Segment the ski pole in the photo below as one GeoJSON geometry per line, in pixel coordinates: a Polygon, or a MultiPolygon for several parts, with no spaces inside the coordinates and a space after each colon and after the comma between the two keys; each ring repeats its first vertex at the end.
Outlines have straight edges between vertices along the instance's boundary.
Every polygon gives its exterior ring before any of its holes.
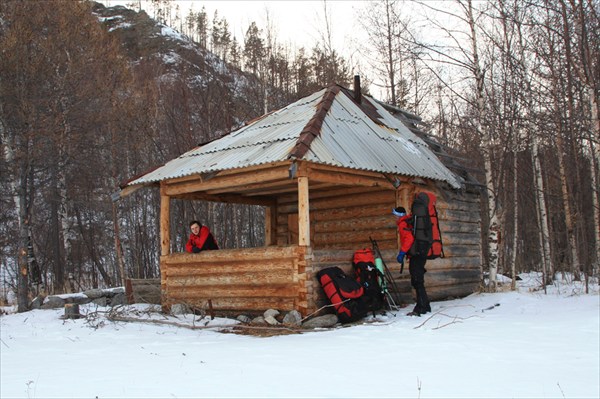
{"type": "MultiPolygon", "coordinates": [[[[386,278],[387,282],[392,288],[395,293],[399,295],[400,292],[394,280],[392,275],[383,258],[378,245],[376,241],[369,237],[377,257],[380,258],[384,269],[384,274],[386,278]]],[[[388,296],[392,303],[391,305],[397,309],[400,307],[396,305],[390,293],[388,291],[388,296]]]]}

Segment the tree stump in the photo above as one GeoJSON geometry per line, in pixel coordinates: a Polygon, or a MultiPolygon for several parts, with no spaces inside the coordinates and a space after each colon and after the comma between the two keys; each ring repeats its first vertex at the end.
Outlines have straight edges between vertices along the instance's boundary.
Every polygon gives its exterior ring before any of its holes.
{"type": "Polygon", "coordinates": [[[64,305],[65,312],[63,318],[66,319],[77,319],[82,317],[82,316],[79,312],[79,304],[71,303],[64,305]]]}

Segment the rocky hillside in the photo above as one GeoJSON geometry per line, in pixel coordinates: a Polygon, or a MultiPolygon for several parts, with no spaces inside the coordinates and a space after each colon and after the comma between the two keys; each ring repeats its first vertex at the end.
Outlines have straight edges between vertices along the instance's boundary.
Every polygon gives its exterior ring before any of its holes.
{"type": "Polygon", "coordinates": [[[173,29],[154,20],[144,11],[137,12],[122,6],[107,7],[99,3],[94,3],[92,10],[100,22],[106,26],[110,34],[115,36],[122,44],[126,54],[134,68],[138,82],[144,82],[158,91],[157,101],[167,108],[166,113],[174,112],[174,119],[188,121],[188,126],[179,126],[185,130],[201,131],[200,141],[212,139],[230,131],[245,121],[262,114],[263,110],[256,104],[262,104],[261,96],[260,84],[255,77],[225,63],[214,54],[173,29]]]}

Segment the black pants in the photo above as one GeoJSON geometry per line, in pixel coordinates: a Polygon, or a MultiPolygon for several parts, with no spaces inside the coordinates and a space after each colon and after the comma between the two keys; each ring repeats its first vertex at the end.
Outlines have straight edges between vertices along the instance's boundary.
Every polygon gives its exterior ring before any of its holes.
{"type": "Polygon", "coordinates": [[[411,277],[411,286],[415,289],[416,299],[416,305],[413,311],[417,313],[426,313],[431,311],[429,299],[424,284],[424,276],[426,272],[425,265],[427,260],[426,257],[416,256],[410,257],[409,269],[411,277]]]}

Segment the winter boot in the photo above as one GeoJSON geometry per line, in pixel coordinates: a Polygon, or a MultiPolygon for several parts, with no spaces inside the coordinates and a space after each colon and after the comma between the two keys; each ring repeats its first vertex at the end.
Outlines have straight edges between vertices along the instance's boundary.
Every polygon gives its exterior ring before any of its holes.
{"type": "Polygon", "coordinates": [[[425,314],[426,313],[431,312],[431,308],[429,299],[424,286],[423,286],[416,289],[417,301],[417,307],[421,314],[425,314]]]}

